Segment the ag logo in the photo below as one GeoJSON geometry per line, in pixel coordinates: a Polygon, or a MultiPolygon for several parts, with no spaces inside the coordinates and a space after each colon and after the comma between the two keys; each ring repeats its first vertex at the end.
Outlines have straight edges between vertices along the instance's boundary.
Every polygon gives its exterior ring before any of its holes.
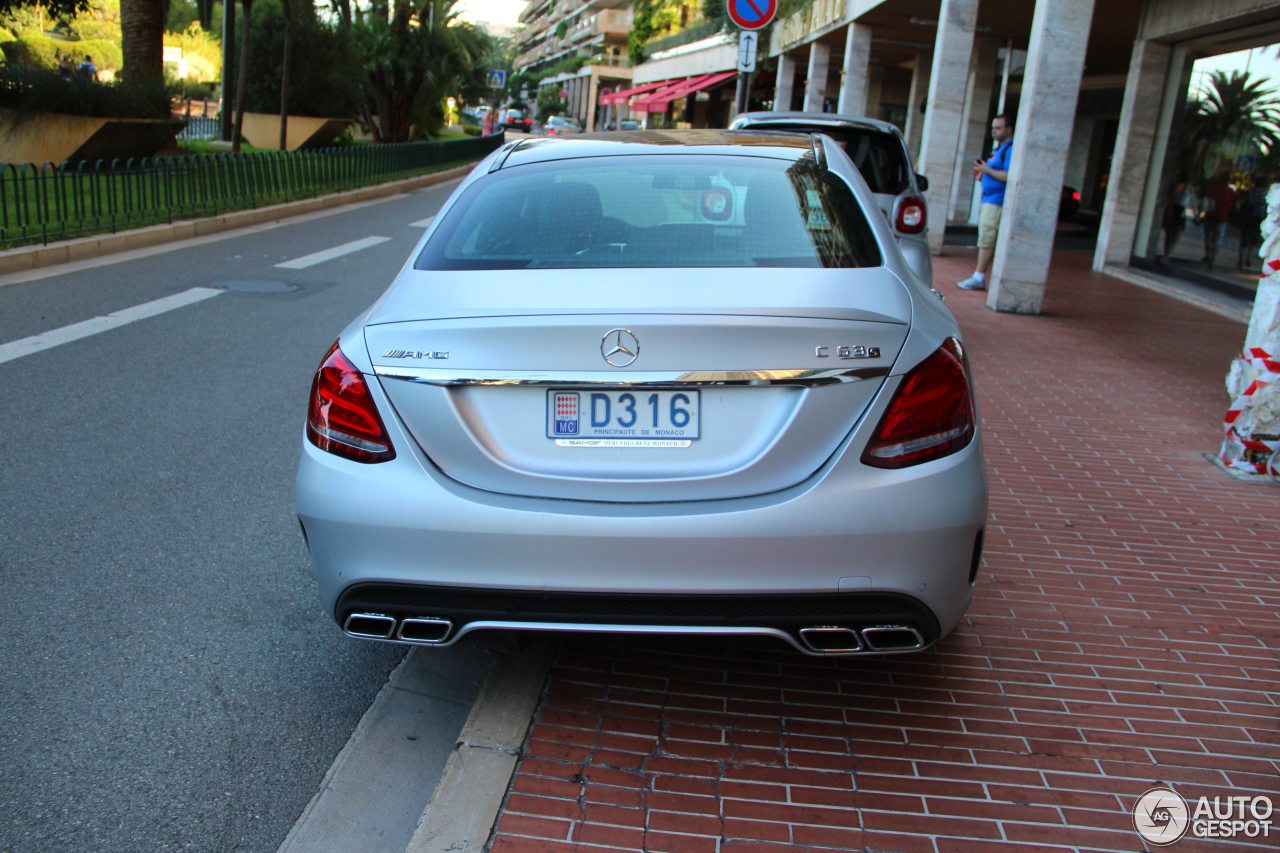
{"type": "Polygon", "coordinates": [[[1155,787],[1144,793],[1135,804],[1133,815],[1135,829],[1147,841],[1156,846],[1165,846],[1179,841],[1187,831],[1189,823],[1189,808],[1182,796],[1167,787],[1155,787]]]}

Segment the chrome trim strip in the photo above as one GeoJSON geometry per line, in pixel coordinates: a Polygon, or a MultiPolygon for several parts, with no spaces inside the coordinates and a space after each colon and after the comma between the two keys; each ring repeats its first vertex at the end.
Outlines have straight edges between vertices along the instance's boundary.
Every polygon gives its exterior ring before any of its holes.
{"type": "MultiPolygon", "coordinates": [[[[901,653],[915,649],[900,649],[877,651],[865,647],[859,652],[817,652],[800,642],[797,637],[781,629],[759,626],[706,626],[552,622],[509,620],[480,620],[465,624],[443,642],[429,645],[435,648],[449,647],[472,632],[484,630],[509,630],[569,633],[694,636],[748,636],[771,637],[781,640],[796,650],[808,656],[823,657],[851,654],[862,656],[901,653]]],[[[403,645],[428,645],[423,643],[412,643],[392,638],[380,639],[375,637],[348,633],[347,636],[403,645]]]]}
{"type": "Polygon", "coordinates": [[[454,369],[422,368],[397,365],[374,365],[374,371],[379,377],[440,386],[665,386],[817,386],[848,383],[884,377],[889,374],[890,366],[838,369],[749,370],[743,371],[659,371],[647,372],[559,371],[555,372],[478,370],[462,371],[454,369]]]}

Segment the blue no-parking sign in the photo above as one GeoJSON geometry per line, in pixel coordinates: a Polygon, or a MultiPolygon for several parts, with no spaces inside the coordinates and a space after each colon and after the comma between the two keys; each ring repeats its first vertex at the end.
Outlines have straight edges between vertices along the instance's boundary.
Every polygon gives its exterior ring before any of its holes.
{"type": "Polygon", "coordinates": [[[743,30],[759,30],[771,23],[778,11],[778,0],[726,0],[726,7],[728,15],[734,24],[743,30]]]}

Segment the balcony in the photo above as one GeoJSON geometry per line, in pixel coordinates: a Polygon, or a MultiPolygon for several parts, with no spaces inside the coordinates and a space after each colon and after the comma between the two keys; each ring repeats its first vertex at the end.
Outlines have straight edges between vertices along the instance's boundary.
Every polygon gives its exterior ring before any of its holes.
{"type": "Polygon", "coordinates": [[[601,36],[607,37],[611,36],[624,41],[631,27],[632,15],[630,9],[624,10],[605,10],[589,14],[584,13],[577,23],[570,27],[564,37],[571,43],[577,43],[601,36]]]}

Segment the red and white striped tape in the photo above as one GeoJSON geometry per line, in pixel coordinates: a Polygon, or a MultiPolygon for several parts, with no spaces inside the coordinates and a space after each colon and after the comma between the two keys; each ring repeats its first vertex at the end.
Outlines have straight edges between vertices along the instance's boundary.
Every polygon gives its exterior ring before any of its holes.
{"type": "MultiPolygon", "coordinates": [[[[1280,441],[1270,441],[1253,438],[1245,438],[1236,433],[1235,424],[1251,397],[1261,388],[1280,378],[1280,359],[1260,347],[1252,347],[1242,353],[1240,360],[1254,368],[1258,373],[1248,387],[1233,401],[1224,418],[1224,438],[1221,459],[1224,466],[1257,474],[1280,476],[1280,467],[1270,464],[1280,450],[1280,441]],[[1267,462],[1248,462],[1241,457],[1248,453],[1267,453],[1267,462]],[[1228,454],[1233,449],[1237,452],[1228,454]]],[[[1280,273],[1280,257],[1264,262],[1262,280],[1280,273]]]]}

